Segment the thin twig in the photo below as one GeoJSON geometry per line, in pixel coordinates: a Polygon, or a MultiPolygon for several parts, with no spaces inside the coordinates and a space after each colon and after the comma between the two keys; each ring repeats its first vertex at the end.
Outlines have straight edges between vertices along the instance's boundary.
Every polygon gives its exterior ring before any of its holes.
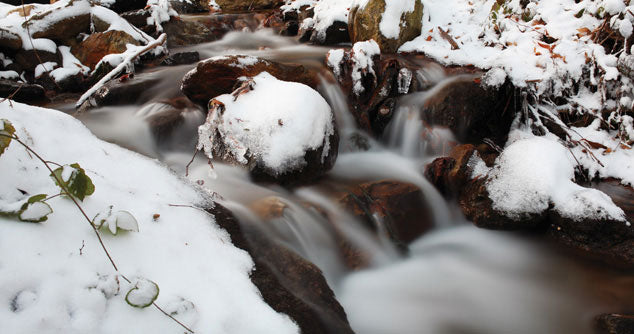
{"type": "Polygon", "coordinates": [[[129,56],[121,63],[112,70],[101,79],[87,91],[82,95],[76,103],[75,107],[78,108],[96,91],[104,85],[108,81],[112,79],[116,76],[123,71],[123,69],[134,61],[137,57],[146,52],[150,50],[160,46],[166,41],[167,36],[164,32],[159,38],[152,43],[148,44],[142,49],[135,52],[129,56]]]}
{"type": "Polygon", "coordinates": [[[194,333],[194,331],[189,328],[171,315],[166,312],[161,308],[154,302],[152,304],[161,312],[165,315],[170,318],[174,321],[180,325],[185,329],[191,333],[194,333]]]}
{"type": "Polygon", "coordinates": [[[189,169],[190,165],[194,162],[194,160],[197,155],[199,151],[198,149],[195,149],[195,151],[191,159],[186,166],[186,171],[185,175],[186,177],[189,176],[189,169]]]}
{"type": "MultiPolygon", "coordinates": [[[[24,0],[21,0],[23,13],[25,18],[25,27],[27,31],[27,35],[31,44],[31,48],[32,47],[37,59],[38,59],[39,65],[41,65],[45,72],[51,72],[46,69],[46,68],[35,47],[32,39],[29,27],[29,21],[31,20],[26,18],[26,11],[25,7],[24,0]]],[[[55,84],[57,88],[61,90],[61,88],[54,79],[53,82],[55,84]]]]}

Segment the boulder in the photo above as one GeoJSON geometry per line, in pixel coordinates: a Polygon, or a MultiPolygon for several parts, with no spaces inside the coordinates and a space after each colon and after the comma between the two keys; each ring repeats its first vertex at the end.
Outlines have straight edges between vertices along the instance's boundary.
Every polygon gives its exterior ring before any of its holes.
{"type": "Polygon", "coordinates": [[[222,11],[229,12],[237,12],[258,10],[275,8],[279,7],[285,3],[285,0],[216,0],[216,2],[220,7],[222,11]]]}
{"type": "Polygon", "coordinates": [[[386,0],[368,0],[364,7],[356,6],[351,8],[348,18],[348,29],[352,43],[373,39],[378,43],[383,53],[395,53],[402,44],[415,38],[421,34],[422,27],[423,7],[421,0],[411,0],[407,2],[413,8],[408,12],[402,8],[394,8],[386,5],[386,0]],[[381,27],[382,22],[387,27],[381,27]]]}
{"type": "Polygon", "coordinates": [[[480,77],[477,73],[473,75],[461,75],[443,85],[434,94],[430,96],[420,108],[421,119],[429,125],[445,126],[452,130],[459,142],[480,145],[487,137],[500,146],[504,145],[508,133],[515,114],[511,109],[514,96],[512,87],[503,86],[499,88],[484,88],[480,83],[480,77]]]}
{"type": "Polygon", "coordinates": [[[93,69],[102,58],[108,54],[121,53],[125,52],[127,49],[127,44],[139,45],[138,41],[124,31],[112,30],[101,33],[96,33],[92,34],[82,42],[72,48],[71,51],[76,58],[83,64],[93,69]]]}
{"type": "Polygon", "coordinates": [[[90,33],[91,23],[91,18],[90,9],[91,5],[88,1],[76,0],[71,0],[66,6],[49,10],[44,12],[33,15],[29,20],[30,28],[33,38],[45,38],[60,42],[66,45],[68,41],[74,41],[79,33],[90,33]],[[74,13],[70,17],[69,13],[74,13]]]}
{"type": "Polygon", "coordinates": [[[595,320],[597,330],[597,334],[630,334],[634,333],[634,315],[614,314],[605,314],[598,316],[595,320]]]}
{"type": "Polygon", "coordinates": [[[255,268],[252,272],[251,279],[260,292],[264,301],[276,311],[286,314],[297,323],[302,333],[307,334],[320,334],[324,333],[343,334],[353,334],[344,310],[335,297],[333,292],[328,285],[320,270],[314,265],[275,241],[269,239],[257,227],[246,224],[241,225],[231,213],[219,204],[215,204],[213,208],[206,210],[215,216],[217,224],[228,232],[234,245],[249,252],[255,263],[255,268]]]}
{"type": "Polygon", "coordinates": [[[171,20],[163,25],[164,32],[168,34],[167,41],[167,46],[170,48],[182,47],[214,41],[218,39],[225,31],[220,32],[209,29],[205,24],[195,20],[183,19],[171,20]]]}
{"type": "Polygon", "coordinates": [[[14,61],[15,65],[22,71],[27,71],[32,75],[35,68],[41,63],[53,62],[59,65],[61,64],[61,56],[58,52],[54,53],[43,50],[32,50],[21,50],[16,53],[14,57],[14,61]]]}
{"type": "Polygon", "coordinates": [[[277,63],[255,57],[238,55],[239,56],[223,56],[211,58],[198,63],[195,69],[191,71],[183,78],[181,88],[184,94],[194,102],[206,107],[209,101],[216,96],[229,93],[233,91],[240,77],[252,77],[257,75],[262,72],[267,72],[281,80],[299,82],[314,88],[318,86],[319,82],[318,74],[300,65],[290,65],[277,63]]]}
{"type": "Polygon", "coordinates": [[[31,84],[26,84],[18,83],[12,80],[0,79],[0,98],[8,98],[10,95],[13,100],[20,102],[27,103],[32,103],[46,100],[45,91],[43,87],[39,85],[31,84]]]}
{"type": "Polygon", "coordinates": [[[186,65],[198,62],[200,59],[200,55],[196,50],[191,52],[182,52],[171,54],[162,60],[160,64],[162,66],[171,66],[186,65]]]}
{"type": "MultiPolygon", "coordinates": [[[[492,174],[482,175],[475,172],[478,164],[492,164],[492,158],[483,153],[484,160],[474,145],[460,145],[453,149],[450,156],[437,159],[426,167],[425,175],[440,191],[448,196],[457,198],[464,216],[479,227],[500,230],[521,230],[541,233],[562,244],[586,256],[614,266],[630,269],[634,268],[634,229],[625,222],[604,217],[584,218],[564,217],[551,202],[545,210],[509,215],[496,209],[489,193],[489,184],[492,174]]],[[[624,209],[628,220],[633,221],[631,199],[634,195],[634,190],[618,184],[617,181],[595,183],[594,186],[607,193],[618,206],[624,209]]]]}
{"type": "Polygon", "coordinates": [[[179,14],[191,14],[208,12],[210,8],[209,7],[209,0],[169,0],[170,4],[175,11],[179,14]]]}
{"type": "Polygon", "coordinates": [[[182,96],[175,98],[152,103],[146,105],[137,112],[136,116],[144,119],[148,124],[156,142],[159,146],[165,149],[183,149],[188,150],[195,144],[196,140],[195,136],[196,128],[204,122],[204,115],[200,107],[194,104],[185,97],[182,96]]]}
{"type": "Polygon", "coordinates": [[[218,96],[210,102],[207,120],[199,129],[199,149],[204,149],[205,154],[210,158],[244,166],[248,169],[255,180],[289,185],[314,181],[334,166],[338,150],[338,136],[333,114],[329,105],[319,93],[304,84],[279,80],[265,71],[252,78],[246,79],[241,86],[232,93],[218,96]]]}
{"type": "Polygon", "coordinates": [[[424,195],[418,187],[409,183],[391,180],[383,180],[356,185],[339,197],[338,202],[349,212],[360,219],[367,227],[380,234],[381,229],[377,225],[381,225],[391,240],[398,246],[404,247],[431,229],[434,225],[431,209],[427,205],[424,195]]]}
{"type": "Polygon", "coordinates": [[[7,30],[0,27],[0,49],[16,50],[20,50],[22,47],[22,42],[21,38],[17,35],[7,30]]]}

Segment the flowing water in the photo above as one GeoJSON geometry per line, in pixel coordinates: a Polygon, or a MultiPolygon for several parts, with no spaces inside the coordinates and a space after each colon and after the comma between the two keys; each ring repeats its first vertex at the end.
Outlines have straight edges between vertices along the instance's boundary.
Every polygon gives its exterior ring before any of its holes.
{"type": "MultiPolygon", "coordinates": [[[[199,156],[189,168],[189,177],[205,186],[245,224],[251,224],[319,266],[345,309],[353,328],[358,334],[404,333],[592,333],[591,319],[600,313],[612,311],[624,299],[623,290],[632,284],[621,274],[571,258],[551,245],[529,236],[476,229],[462,217],[456,205],[445,200],[422,175],[422,166],[447,150],[447,142],[454,140],[449,130],[424,128],[416,111],[435,91],[456,77],[447,77],[438,65],[430,65],[419,70],[417,75],[434,84],[431,89],[403,97],[398,103],[397,112],[382,139],[374,140],[356,128],[339,87],[324,80],[320,91],[334,109],[341,137],[338,162],[324,180],[317,184],[291,190],[251,182],[247,172],[237,167],[216,163],[212,173],[206,160],[199,156]],[[435,228],[412,243],[405,254],[394,247],[386,236],[381,220],[375,216],[377,233],[371,232],[353,216],[340,208],[330,195],[332,184],[352,184],[383,179],[401,180],[417,185],[422,191],[427,202],[421,204],[431,208],[435,228]],[[337,245],[342,236],[368,257],[368,263],[360,270],[349,269],[337,245]],[[287,207],[282,217],[262,221],[253,209],[255,202],[275,198],[287,207]],[[312,203],[327,214],[317,214],[306,202],[312,203]],[[369,148],[365,152],[357,149],[359,140],[369,148]]],[[[164,141],[156,142],[146,120],[165,108],[164,100],[179,96],[179,81],[194,65],[150,70],[162,81],[155,87],[145,92],[136,105],[99,108],[78,116],[97,136],[162,161],[182,175],[194,149],[197,125],[204,120],[204,111],[192,107],[183,123],[164,141]]],[[[171,51],[199,51],[201,58],[229,54],[248,54],[282,62],[300,63],[321,70],[328,48],[299,45],[292,39],[277,36],[266,30],[253,33],[234,32],[219,41],[171,51]]]]}

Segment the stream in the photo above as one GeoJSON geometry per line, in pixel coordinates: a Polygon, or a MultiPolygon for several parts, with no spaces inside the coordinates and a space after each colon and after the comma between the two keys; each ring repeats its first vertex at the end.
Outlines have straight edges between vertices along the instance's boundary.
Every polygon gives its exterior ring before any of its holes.
{"type": "MultiPolygon", "coordinates": [[[[631,308],[631,280],[625,275],[571,255],[535,236],[479,229],[464,219],[456,204],[444,199],[422,175],[423,166],[447,151],[448,143],[454,140],[449,130],[424,128],[416,110],[438,87],[455,78],[445,76],[440,66],[431,64],[417,72],[435,84],[432,88],[405,96],[399,101],[397,112],[382,138],[373,139],[358,129],[347,107],[346,98],[337,85],[325,80],[319,90],[334,110],[340,134],[339,156],[334,168],[317,184],[291,189],[251,182],[247,171],[237,167],[215,162],[213,173],[204,157],[200,154],[188,168],[188,177],[206,187],[245,224],[257,227],[267,236],[282,243],[319,267],[347,313],[352,328],[359,334],[400,333],[593,333],[592,321],[595,316],[625,305],[631,308]],[[410,244],[405,251],[394,246],[386,235],[380,219],[375,219],[377,233],[373,233],[351,214],[341,209],[331,195],[335,185],[354,184],[385,179],[404,181],[419,186],[427,203],[419,204],[431,208],[434,228],[410,244]],[[286,206],[282,216],[264,221],[252,209],[255,202],[274,197],[286,206]],[[354,269],[347,266],[338,246],[341,236],[369,259],[363,267],[354,269]],[[316,204],[325,214],[316,213],[306,202],[316,204]],[[369,148],[364,151],[357,149],[360,140],[369,148]]],[[[192,157],[197,137],[197,126],[204,121],[205,111],[192,107],[185,112],[185,121],[176,128],[169,137],[157,143],[146,120],[166,107],[161,101],[181,96],[180,80],[194,65],[148,68],[144,74],[159,77],[160,83],[140,95],[136,105],[102,107],[77,116],[97,136],[163,162],[178,174],[185,175],[185,167],[192,157]]],[[[254,32],[231,32],[218,41],[175,50],[170,52],[198,51],[201,59],[219,55],[246,54],[281,62],[297,63],[323,71],[325,55],[330,48],[305,45],[265,30],[254,32]]],[[[73,103],[50,106],[73,114],[73,103]]]]}

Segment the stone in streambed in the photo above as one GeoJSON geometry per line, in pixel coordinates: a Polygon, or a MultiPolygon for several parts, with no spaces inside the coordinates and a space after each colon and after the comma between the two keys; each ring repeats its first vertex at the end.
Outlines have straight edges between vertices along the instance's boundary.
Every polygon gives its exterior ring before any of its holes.
{"type": "Polygon", "coordinates": [[[276,311],[288,315],[298,326],[303,334],[320,334],[324,333],[341,334],[353,334],[347,319],[346,313],[335,297],[319,268],[279,243],[272,240],[256,226],[245,224],[240,224],[230,211],[216,203],[213,208],[208,210],[215,218],[217,224],[228,232],[231,237],[231,242],[237,247],[245,250],[252,256],[256,268],[251,272],[251,279],[260,292],[264,301],[276,311]]]}
{"type": "Polygon", "coordinates": [[[125,52],[127,49],[127,44],[139,45],[139,42],[127,33],[123,31],[113,30],[102,33],[96,33],[92,34],[82,42],[72,48],[71,51],[76,58],[83,64],[93,69],[102,58],[108,54],[121,53],[125,52]]]}
{"type": "Polygon", "coordinates": [[[199,149],[204,149],[206,155],[211,158],[245,166],[256,180],[277,182],[283,184],[294,184],[312,181],[321,176],[333,166],[337,156],[338,138],[332,110],[324,98],[311,88],[303,84],[279,80],[266,71],[252,78],[246,79],[241,86],[232,93],[218,96],[211,101],[207,120],[199,129],[199,149]]]}
{"type": "Polygon", "coordinates": [[[181,88],[184,94],[194,102],[206,107],[209,101],[213,98],[219,95],[230,93],[233,91],[240,77],[252,77],[257,75],[262,72],[267,72],[281,80],[298,82],[314,88],[319,84],[319,79],[317,74],[300,65],[289,65],[281,64],[255,57],[239,55],[237,56],[225,56],[215,57],[199,62],[196,67],[183,78],[181,88]]]}
{"type": "Polygon", "coordinates": [[[46,101],[45,91],[43,87],[39,85],[33,84],[22,84],[12,80],[0,79],[0,99],[5,98],[12,96],[12,99],[19,102],[28,103],[33,103],[39,101],[46,101]]]}
{"type": "Polygon", "coordinates": [[[634,333],[634,315],[614,314],[604,314],[599,316],[595,320],[597,334],[630,334],[634,333]]]}
{"type": "Polygon", "coordinates": [[[378,43],[383,53],[395,53],[402,44],[415,38],[421,34],[422,27],[423,7],[421,0],[408,0],[404,1],[388,0],[368,0],[365,5],[351,7],[348,19],[348,28],[350,35],[350,39],[353,43],[373,39],[378,43]]]}
{"type": "Polygon", "coordinates": [[[283,0],[216,0],[216,4],[224,11],[234,12],[247,11],[276,8],[279,7],[286,2],[283,0]]]}
{"type": "Polygon", "coordinates": [[[339,197],[338,202],[351,213],[362,221],[369,228],[380,233],[377,224],[382,225],[389,238],[398,246],[405,246],[422,235],[433,227],[433,218],[422,191],[416,186],[409,183],[391,180],[382,180],[357,185],[339,197]]]}

